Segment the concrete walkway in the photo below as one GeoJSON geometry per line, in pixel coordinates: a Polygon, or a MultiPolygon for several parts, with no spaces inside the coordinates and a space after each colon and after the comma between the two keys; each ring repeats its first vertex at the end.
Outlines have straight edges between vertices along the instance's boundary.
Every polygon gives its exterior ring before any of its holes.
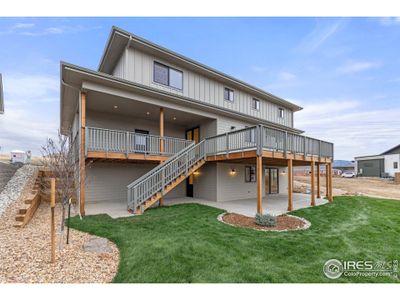
{"type": "MultiPolygon", "coordinates": [[[[187,197],[182,198],[164,199],[164,205],[172,205],[184,203],[197,203],[223,209],[229,212],[233,212],[247,216],[252,217],[256,214],[256,204],[257,202],[255,198],[251,199],[236,200],[220,202],[211,201],[187,197]]],[[[86,215],[107,214],[113,218],[133,216],[127,210],[127,202],[120,202],[104,201],[102,202],[86,203],[86,215]]],[[[275,215],[279,215],[287,213],[287,195],[277,194],[269,195],[263,198],[263,212],[275,215]]],[[[310,206],[311,196],[308,194],[301,194],[293,193],[293,206],[294,210],[305,208],[310,206]]],[[[324,199],[320,199],[316,198],[316,205],[321,205],[327,203],[328,201],[324,199]]]]}
{"type": "MultiPolygon", "coordinates": [[[[211,201],[186,197],[186,198],[167,199],[164,201],[165,205],[172,205],[182,203],[197,203],[206,205],[226,210],[226,211],[240,214],[251,217],[254,217],[256,213],[257,203],[255,198],[250,199],[236,200],[220,202],[211,201]]],[[[263,198],[263,212],[275,215],[279,215],[287,213],[287,206],[288,204],[287,195],[277,194],[269,195],[263,198]]],[[[309,194],[303,194],[293,193],[293,210],[310,207],[311,197],[309,194]]],[[[316,205],[320,205],[328,203],[327,199],[317,198],[316,201],[316,205]]]]}

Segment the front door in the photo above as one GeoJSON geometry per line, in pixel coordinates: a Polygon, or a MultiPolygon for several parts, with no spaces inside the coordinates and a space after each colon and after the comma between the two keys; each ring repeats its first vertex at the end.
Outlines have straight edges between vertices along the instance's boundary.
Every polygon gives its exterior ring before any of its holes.
{"type": "Polygon", "coordinates": [[[149,144],[148,139],[149,131],[145,130],[137,129],[135,129],[135,133],[134,144],[135,152],[139,152],[143,153],[148,152],[149,144]]]}
{"type": "Polygon", "coordinates": [[[279,169],[277,168],[266,168],[265,171],[265,192],[268,194],[275,194],[279,193],[279,169]]]}
{"type": "MultiPolygon", "coordinates": [[[[195,143],[198,143],[200,140],[200,131],[199,127],[195,127],[186,131],[185,139],[195,141],[195,143]]],[[[193,183],[193,174],[186,179],[186,196],[189,197],[193,197],[194,192],[193,183]]]]}

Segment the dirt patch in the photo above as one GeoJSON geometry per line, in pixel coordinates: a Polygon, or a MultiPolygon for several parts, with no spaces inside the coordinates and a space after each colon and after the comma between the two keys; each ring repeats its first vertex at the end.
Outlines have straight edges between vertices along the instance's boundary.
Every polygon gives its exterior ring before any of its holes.
{"type": "MultiPolygon", "coordinates": [[[[352,178],[333,177],[333,196],[344,195],[362,195],[376,197],[395,199],[400,200],[400,185],[396,185],[391,181],[379,178],[364,177],[352,178]]],[[[302,192],[310,190],[310,176],[295,176],[294,185],[294,190],[302,192]]],[[[325,191],[325,177],[321,177],[321,189],[323,196],[325,191]]]]}
{"type": "Polygon", "coordinates": [[[242,215],[234,213],[227,213],[222,216],[222,221],[228,224],[239,227],[249,228],[257,230],[268,231],[283,231],[304,229],[308,227],[310,224],[303,219],[296,217],[288,215],[283,215],[277,216],[277,222],[276,226],[272,227],[260,226],[255,223],[255,218],[249,217],[242,215]]]}
{"type": "MultiPolygon", "coordinates": [[[[119,253],[117,247],[112,243],[108,241],[108,245],[112,251],[108,253],[97,253],[84,251],[83,245],[94,237],[86,233],[71,229],[69,245],[63,244],[63,249],[59,250],[58,246],[59,236],[57,238],[56,263],[50,264],[50,208],[48,203],[42,202],[30,223],[25,228],[14,228],[16,210],[21,204],[19,200],[10,204],[0,219],[0,283],[106,283],[111,281],[116,274],[119,260],[119,253]]],[[[56,206],[56,224],[58,229],[60,222],[60,207],[56,206]]]]}

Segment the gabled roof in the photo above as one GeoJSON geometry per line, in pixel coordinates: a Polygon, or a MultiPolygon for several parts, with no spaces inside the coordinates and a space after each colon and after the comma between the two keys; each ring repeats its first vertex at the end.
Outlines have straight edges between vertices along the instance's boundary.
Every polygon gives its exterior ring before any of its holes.
{"type": "Polygon", "coordinates": [[[3,88],[2,79],[2,75],[0,72],[0,114],[3,114],[4,112],[4,99],[3,88]]]}
{"type": "Polygon", "coordinates": [[[382,153],[381,155],[393,154],[397,154],[400,153],[400,144],[396,146],[392,148],[391,148],[388,150],[382,153]]]}
{"type": "Polygon", "coordinates": [[[113,26],[97,71],[111,74],[121,55],[125,48],[130,45],[147,52],[153,53],[154,55],[164,57],[171,61],[184,66],[195,71],[223,82],[227,82],[233,86],[240,88],[257,97],[262,97],[267,99],[272,102],[295,111],[300,111],[302,107],[269,93],[265,91],[226,74],[196,61],[165,48],[117,27],[113,26]]]}

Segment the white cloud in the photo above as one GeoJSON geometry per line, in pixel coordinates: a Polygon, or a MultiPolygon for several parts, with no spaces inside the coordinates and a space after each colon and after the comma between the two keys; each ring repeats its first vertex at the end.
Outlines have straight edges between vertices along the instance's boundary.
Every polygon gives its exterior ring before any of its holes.
{"type": "Polygon", "coordinates": [[[381,25],[387,26],[396,25],[400,25],[400,17],[382,17],[384,18],[379,18],[379,21],[381,25]]]}
{"type": "Polygon", "coordinates": [[[17,23],[10,28],[15,29],[22,29],[31,28],[35,26],[35,24],[33,23],[17,23]]]}
{"type": "Polygon", "coordinates": [[[298,50],[311,53],[318,49],[322,45],[329,39],[342,29],[347,21],[344,17],[332,23],[318,22],[316,26],[310,33],[306,35],[297,48],[298,50]]]}
{"type": "Polygon", "coordinates": [[[295,114],[295,127],[300,128],[306,131],[305,135],[333,142],[335,145],[335,158],[352,160],[355,156],[375,154],[378,154],[400,142],[396,138],[400,129],[400,121],[398,117],[400,114],[400,106],[387,109],[375,110],[364,106],[362,101],[339,99],[340,100],[326,99],[328,100],[315,102],[312,104],[303,104],[304,110],[295,114]]]}
{"type": "Polygon", "coordinates": [[[5,31],[0,31],[0,35],[15,34],[20,35],[31,36],[35,36],[56,35],[70,33],[76,33],[93,30],[102,28],[99,26],[87,26],[77,25],[73,26],[61,25],[63,26],[45,27],[41,28],[32,23],[17,23],[4,30],[5,31]]]}
{"type": "Polygon", "coordinates": [[[258,73],[262,73],[267,71],[267,68],[266,67],[258,66],[251,66],[251,70],[258,73]]]}
{"type": "Polygon", "coordinates": [[[345,64],[337,68],[338,73],[351,74],[364,71],[371,69],[381,67],[381,63],[377,62],[367,61],[353,61],[345,64]]]}
{"type": "Polygon", "coordinates": [[[279,78],[286,81],[295,79],[297,76],[294,74],[289,72],[283,71],[279,73],[279,78]]]}
{"type": "Polygon", "coordinates": [[[56,135],[59,122],[59,113],[54,111],[54,105],[49,105],[49,102],[59,102],[59,82],[57,77],[40,74],[25,75],[23,74],[10,74],[5,72],[3,77],[5,105],[5,114],[0,116],[0,144],[2,152],[14,149],[31,150],[36,154],[40,154],[40,147],[44,144],[46,137],[53,137],[56,135]]]}

